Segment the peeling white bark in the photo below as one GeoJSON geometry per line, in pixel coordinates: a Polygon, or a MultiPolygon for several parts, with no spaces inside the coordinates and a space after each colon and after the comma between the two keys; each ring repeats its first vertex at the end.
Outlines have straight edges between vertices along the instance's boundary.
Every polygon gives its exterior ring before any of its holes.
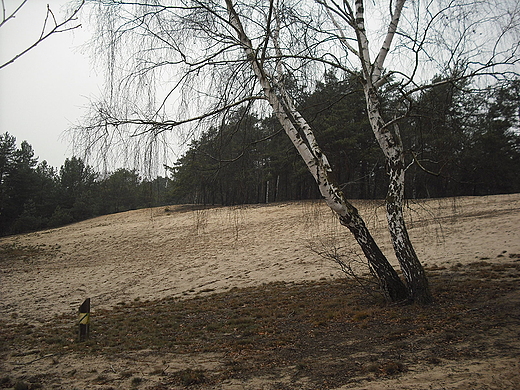
{"type": "MultiPolygon", "coordinates": [[[[309,169],[319,187],[320,192],[327,204],[339,217],[341,224],[347,227],[354,235],[368,260],[369,264],[377,274],[384,290],[392,301],[404,300],[407,296],[405,287],[394,270],[380,250],[365,225],[356,208],[345,199],[342,192],[330,179],[331,168],[326,156],[318,145],[311,127],[295,107],[290,97],[285,90],[283,85],[269,79],[261,63],[257,58],[251,42],[245,32],[231,0],[226,0],[230,23],[237,32],[238,38],[266,98],[290,139],[309,169]]],[[[273,36],[275,42],[277,37],[273,36]]]]}
{"type": "Polygon", "coordinates": [[[382,117],[379,100],[374,88],[367,83],[365,87],[365,94],[369,115],[369,120],[375,136],[386,158],[389,171],[389,185],[386,198],[387,220],[393,247],[408,286],[410,298],[415,301],[425,304],[430,303],[432,299],[427,280],[424,270],[417,256],[407,231],[403,211],[405,178],[404,161],[404,152],[397,124],[392,132],[385,124],[382,117]]]}
{"type": "Polygon", "coordinates": [[[432,299],[423,267],[418,259],[408,234],[403,213],[405,171],[404,166],[404,152],[397,124],[391,129],[384,121],[378,94],[378,88],[385,81],[382,79],[384,62],[389,51],[399,23],[399,19],[406,0],[396,0],[386,36],[373,64],[370,59],[369,44],[365,29],[363,0],[355,0],[355,11],[353,27],[357,38],[359,56],[364,82],[364,91],[368,113],[368,118],[375,137],[386,158],[390,176],[386,202],[388,227],[391,235],[393,247],[408,285],[410,298],[421,303],[429,303],[432,299]]]}
{"type": "Polygon", "coordinates": [[[230,17],[230,22],[237,32],[243,48],[263,91],[277,118],[301,156],[319,186],[320,192],[329,206],[341,217],[347,218],[353,207],[345,201],[341,192],[328,178],[331,172],[330,165],[325,155],[319,147],[311,128],[295,107],[291,99],[281,85],[275,89],[258,60],[250,40],[247,36],[230,0],[226,0],[230,17]]]}

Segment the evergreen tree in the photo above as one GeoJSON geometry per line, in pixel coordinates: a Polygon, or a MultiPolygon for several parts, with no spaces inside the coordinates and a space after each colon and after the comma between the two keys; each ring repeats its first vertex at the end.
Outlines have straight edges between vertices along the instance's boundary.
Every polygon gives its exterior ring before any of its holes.
{"type": "Polygon", "coordinates": [[[10,188],[10,180],[15,168],[16,139],[8,133],[0,134],[0,232],[2,235],[8,233],[11,224],[13,220],[14,214],[10,207],[11,200],[10,199],[12,192],[10,188]]]}
{"type": "Polygon", "coordinates": [[[2,143],[2,187],[1,194],[2,192],[2,226],[3,234],[16,233],[26,230],[34,230],[42,227],[42,221],[36,214],[36,208],[32,197],[36,190],[36,173],[34,169],[37,163],[32,147],[25,140],[21,143],[20,148],[15,149],[15,138],[6,133],[3,138],[2,143]]]}
{"type": "Polygon", "coordinates": [[[100,183],[98,196],[101,198],[100,213],[105,214],[113,213],[135,209],[143,205],[140,187],[141,183],[141,179],[136,170],[131,170],[120,168],[110,175],[100,183]]]}
{"type": "Polygon", "coordinates": [[[466,84],[442,83],[443,77],[437,77],[431,82],[439,85],[422,93],[415,103],[408,126],[403,126],[404,138],[412,160],[416,163],[409,168],[408,181],[408,197],[440,197],[464,195],[483,195],[519,191],[520,187],[514,178],[518,171],[518,133],[514,131],[518,125],[518,81],[491,87],[487,94],[469,94],[465,91],[471,87],[466,84]]]}
{"type": "Polygon", "coordinates": [[[344,80],[339,80],[334,72],[326,72],[323,83],[318,84],[316,91],[304,101],[302,111],[312,125],[316,132],[316,136],[333,167],[337,182],[341,185],[344,192],[349,198],[368,198],[381,197],[386,193],[387,180],[384,168],[384,157],[375,140],[367,117],[365,99],[359,78],[355,75],[350,75],[344,80]]]}
{"type": "Polygon", "coordinates": [[[467,193],[473,195],[485,195],[501,193],[510,193],[520,191],[520,138],[519,128],[520,88],[520,80],[514,80],[506,84],[491,88],[485,103],[486,108],[481,114],[472,134],[471,144],[464,149],[464,170],[463,174],[467,177],[466,181],[467,193]]]}
{"type": "Polygon", "coordinates": [[[97,214],[95,199],[96,181],[97,175],[94,170],[83,162],[80,158],[73,157],[70,159],[66,159],[60,170],[59,180],[61,189],[60,204],[61,209],[67,210],[76,221],[92,217],[97,214]]]}

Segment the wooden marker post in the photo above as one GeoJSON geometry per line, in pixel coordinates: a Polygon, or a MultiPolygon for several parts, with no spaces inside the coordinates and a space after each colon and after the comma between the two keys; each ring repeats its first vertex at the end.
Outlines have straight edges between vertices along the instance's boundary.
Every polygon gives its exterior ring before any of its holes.
{"type": "Polygon", "coordinates": [[[90,315],[90,298],[87,298],[82,304],[79,309],[79,341],[81,342],[87,340],[89,337],[90,315]]]}

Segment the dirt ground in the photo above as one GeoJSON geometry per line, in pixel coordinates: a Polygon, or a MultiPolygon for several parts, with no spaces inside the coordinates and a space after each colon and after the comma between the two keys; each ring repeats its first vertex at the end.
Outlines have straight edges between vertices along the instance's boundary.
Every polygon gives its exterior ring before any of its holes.
{"type": "MultiPolygon", "coordinates": [[[[105,216],[60,228],[0,239],[0,318],[1,339],[0,388],[106,389],[174,389],[178,388],[235,389],[515,389],[520,387],[520,244],[520,194],[484,197],[469,197],[409,202],[407,213],[411,237],[431,280],[437,303],[428,308],[387,306],[375,297],[364,296],[356,284],[342,280],[344,276],[334,263],[317,255],[316,250],[338,247],[347,259],[358,260],[360,252],[354,241],[321,202],[299,202],[221,208],[163,207],[105,216]],[[80,344],[75,340],[77,310],[84,298],[92,298],[92,333],[89,342],[80,344]]],[[[389,259],[394,263],[381,202],[355,202],[389,259]]]]}

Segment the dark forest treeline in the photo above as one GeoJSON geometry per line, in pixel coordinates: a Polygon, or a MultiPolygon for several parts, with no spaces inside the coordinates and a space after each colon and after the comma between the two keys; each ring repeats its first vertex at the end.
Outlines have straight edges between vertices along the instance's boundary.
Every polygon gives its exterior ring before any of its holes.
{"type": "MultiPolygon", "coordinates": [[[[187,151],[170,170],[170,178],[143,179],[136,170],[120,169],[102,176],[76,156],[66,160],[59,170],[49,166],[45,161],[38,163],[31,146],[25,141],[17,148],[15,137],[7,133],[0,135],[0,236],[59,226],[95,216],[145,207],[179,203],[217,204],[228,205],[319,198],[317,186],[290,142],[274,118],[260,118],[243,109],[228,115],[221,126],[211,128],[191,143],[187,151]]],[[[520,192],[520,136],[519,127],[520,81],[515,79],[506,85],[500,85],[478,94],[468,92],[470,85],[445,83],[438,77],[438,86],[419,95],[401,122],[401,134],[406,147],[408,164],[406,189],[408,198],[421,198],[520,192]]],[[[341,82],[332,74],[328,74],[311,94],[293,90],[301,110],[314,128],[318,140],[333,167],[335,178],[349,198],[382,198],[386,195],[387,179],[383,155],[374,138],[368,122],[364,97],[354,77],[341,82]]],[[[395,86],[389,84],[382,101],[390,106],[398,106],[394,100],[395,86]]]]}
{"type": "Polygon", "coordinates": [[[38,163],[31,145],[24,141],[17,149],[15,137],[6,132],[0,135],[0,235],[13,234],[60,226],[100,215],[163,204],[168,180],[160,177],[152,181],[143,180],[135,170],[119,169],[112,173],[103,177],[80,159],[75,157],[66,160],[59,171],[48,165],[46,161],[38,163]]]}
{"type": "MultiPolygon", "coordinates": [[[[439,85],[418,95],[407,113],[395,112],[406,117],[400,121],[401,133],[407,152],[408,167],[406,189],[408,198],[418,198],[520,192],[520,135],[518,127],[520,96],[520,82],[516,80],[504,85],[498,85],[478,94],[469,93],[470,85],[445,83],[439,78],[434,80],[439,85]]],[[[227,118],[225,125],[205,131],[199,139],[192,142],[188,150],[171,170],[173,181],[172,199],[179,203],[224,204],[223,205],[317,198],[319,193],[311,176],[285,134],[273,118],[261,119],[243,109],[227,118]]],[[[349,198],[384,198],[387,190],[387,179],[384,157],[376,142],[367,119],[365,99],[355,77],[341,82],[332,74],[327,74],[323,83],[319,84],[312,94],[296,93],[300,110],[313,127],[318,141],[329,159],[337,180],[349,198]]],[[[397,86],[389,85],[382,100],[391,107],[400,106],[393,100],[397,86]]]]}

